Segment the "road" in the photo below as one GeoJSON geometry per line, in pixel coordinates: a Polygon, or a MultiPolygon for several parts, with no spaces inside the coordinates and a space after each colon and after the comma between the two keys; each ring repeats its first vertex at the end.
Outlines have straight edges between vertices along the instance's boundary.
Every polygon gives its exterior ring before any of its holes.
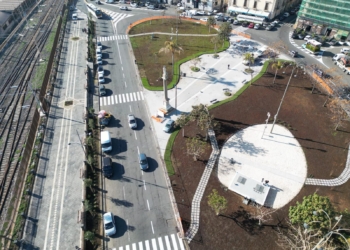
{"type": "Polygon", "coordinates": [[[137,76],[137,72],[130,43],[125,32],[129,23],[156,13],[156,11],[143,11],[139,10],[123,11],[113,6],[106,5],[100,6],[104,11],[104,18],[97,21],[97,40],[103,43],[103,67],[105,71],[105,86],[107,90],[107,97],[100,97],[100,109],[107,110],[113,114],[115,118],[106,130],[110,131],[114,150],[110,153],[113,161],[114,175],[109,179],[105,179],[104,188],[107,192],[105,196],[105,211],[112,212],[115,216],[117,231],[116,235],[106,239],[106,247],[122,249],[127,247],[141,249],[161,249],[169,244],[173,249],[184,247],[177,236],[176,223],[165,177],[165,173],[150,119],[150,115],[147,111],[140,81],[137,76]],[[140,151],[148,156],[149,170],[141,172],[137,158],[140,151]],[[127,114],[134,114],[137,120],[138,127],[134,131],[128,127],[127,114]]]}

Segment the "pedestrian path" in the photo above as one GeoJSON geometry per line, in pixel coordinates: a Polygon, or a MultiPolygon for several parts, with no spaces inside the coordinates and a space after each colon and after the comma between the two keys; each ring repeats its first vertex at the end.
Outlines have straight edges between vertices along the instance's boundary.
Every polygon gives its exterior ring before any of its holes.
{"type": "Polygon", "coordinates": [[[109,41],[120,40],[124,40],[128,39],[128,36],[126,35],[116,35],[112,36],[107,36],[101,37],[97,37],[97,41],[100,42],[109,41]]]}
{"type": "Polygon", "coordinates": [[[212,171],[214,167],[215,163],[220,152],[218,146],[215,136],[215,132],[213,130],[209,130],[208,133],[211,143],[213,150],[211,154],[200,181],[195,194],[193,198],[191,209],[191,222],[189,230],[186,233],[186,237],[189,244],[196,234],[199,228],[200,206],[201,200],[205,191],[205,189],[212,171]]]}
{"type": "Polygon", "coordinates": [[[110,16],[111,19],[114,27],[116,27],[118,22],[129,17],[133,16],[134,15],[128,14],[115,12],[104,9],[103,11],[106,15],[110,16]]]}
{"type": "Polygon", "coordinates": [[[133,93],[129,93],[114,95],[104,97],[100,97],[100,106],[107,106],[117,104],[126,103],[131,102],[144,100],[144,97],[143,92],[131,92],[133,93]]]}
{"type": "Polygon", "coordinates": [[[185,250],[184,245],[181,238],[176,234],[170,234],[172,235],[167,235],[162,237],[154,238],[150,240],[146,240],[142,242],[134,243],[129,244],[131,245],[121,246],[117,249],[118,248],[111,248],[114,250],[159,250],[185,250]]]}
{"type": "Polygon", "coordinates": [[[338,186],[343,184],[347,182],[350,178],[350,147],[349,145],[348,154],[346,165],[344,170],[340,175],[339,177],[332,179],[326,180],[328,179],[321,179],[307,178],[305,184],[306,185],[310,185],[329,186],[338,186]]]}

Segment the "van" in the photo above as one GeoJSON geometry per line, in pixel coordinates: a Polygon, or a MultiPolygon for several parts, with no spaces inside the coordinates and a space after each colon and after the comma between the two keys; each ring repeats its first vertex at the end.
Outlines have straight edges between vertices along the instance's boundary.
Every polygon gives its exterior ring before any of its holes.
{"type": "Polygon", "coordinates": [[[346,54],[350,52],[350,49],[348,48],[342,48],[340,52],[346,54]]]}
{"type": "Polygon", "coordinates": [[[335,55],[334,56],[332,59],[333,61],[337,61],[341,58],[343,58],[347,55],[339,53],[335,55]]]}
{"type": "Polygon", "coordinates": [[[256,52],[255,53],[256,57],[260,57],[264,55],[266,50],[268,49],[266,48],[268,47],[264,46],[261,48],[256,52]]]}
{"type": "Polygon", "coordinates": [[[107,152],[111,152],[112,150],[112,144],[110,135],[109,131],[102,131],[101,133],[101,137],[100,141],[101,143],[102,153],[107,152]]]}
{"type": "Polygon", "coordinates": [[[190,16],[194,16],[197,15],[197,10],[189,10],[189,14],[190,16]]]}
{"type": "Polygon", "coordinates": [[[77,14],[75,12],[72,16],[72,20],[77,20],[78,18],[77,14]]]}

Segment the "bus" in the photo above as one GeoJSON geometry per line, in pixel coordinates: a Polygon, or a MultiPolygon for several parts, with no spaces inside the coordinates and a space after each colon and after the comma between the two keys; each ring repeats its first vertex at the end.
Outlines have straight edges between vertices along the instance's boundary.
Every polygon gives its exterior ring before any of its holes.
{"type": "Polygon", "coordinates": [[[102,18],[102,14],[101,10],[97,8],[97,7],[90,3],[91,4],[87,4],[87,5],[89,12],[91,12],[94,16],[98,18],[102,18]]]}
{"type": "Polygon", "coordinates": [[[263,17],[250,16],[248,15],[239,14],[238,16],[237,14],[237,20],[241,22],[245,22],[254,23],[256,24],[257,23],[262,25],[265,21],[265,18],[263,17]]]}

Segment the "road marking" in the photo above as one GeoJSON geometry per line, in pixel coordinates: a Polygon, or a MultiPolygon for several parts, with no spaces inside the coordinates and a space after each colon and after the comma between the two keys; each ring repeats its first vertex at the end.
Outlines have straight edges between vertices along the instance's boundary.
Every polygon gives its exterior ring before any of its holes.
{"type": "Polygon", "coordinates": [[[146,250],[150,250],[150,247],[149,242],[147,239],[145,242],[146,250]]]}
{"type": "Polygon", "coordinates": [[[139,242],[139,250],[143,250],[143,246],[142,242],[139,242]]]}
{"type": "Polygon", "coordinates": [[[171,249],[170,242],[169,243],[169,238],[166,234],[165,238],[165,242],[167,247],[167,249],[171,249]]]}
{"type": "Polygon", "coordinates": [[[133,101],[133,93],[130,93],[130,101],[133,101]]]}
{"type": "Polygon", "coordinates": [[[123,67],[121,67],[121,68],[123,72],[123,67]]]}
{"type": "Polygon", "coordinates": [[[122,97],[124,103],[125,101],[125,94],[122,94],[122,97]]]}
{"type": "Polygon", "coordinates": [[[114,105],[114,98],[115,97],[111,96],[111,104],[114,105]]]}
{"type": "Polygon", "coordinates": [[[123,191],[124,201],[125,199],[125,187],[123,185],[123,191]]]}
{"type": "Polygon", "coordinates": [[[174,233],[173,235],[172,233],[171,238],[174,248],[172,249],[177,250],[178,250],[177,244],[176,243],[176,239],[174,233]]]}
{"type": "Polygon", "coordinates": [[[128,219],[126,224],[127,226],[128,237],[128,241],[130,241],[129,228],[129,226],[128,219]]]}
{"type": "Polygon", "coordinates": [[[146,191],[146,187],[145,180],[143,180],[144,184],[144,188],[146,191]]]}
{"type": "Polygon", "coordinates": [[[144,97],[143,92],[140,92],[142,100],[144,100],[144,97]]]}
{"type": "Polygon", "coordinates": [[[260,37],[261,40],[267,40],[265,39],[260,37]]]}
{"type": "Polygon", "coordinates": [[[118,97],[119,96],[115,95],[115,101],[117,105],[118,103],[118,97]]]}
{"type": "Polygon", "coordinates": [[[150,210],[149,202],[147,198],[148,211],[149,210],[150,210]]]}
{"type": "Polygon", "coordinates": [[[135,138],[137,141],[137,137],[135,129],[134,132],[135,138]]]}
{"type": "Polygon", "coordinates": [[[154,234],[154,230],[152,221],[151,220],[151,225],[153,234],[154,234]]]}
{"type": "Polygon", "coordinates": [[[177,237],[180,245],[181,250],[185,250],[184,245],[182,240],[177,233],[177,237]]]}
{"type": "Polygon", "coordinates": [[[124,72],[123,74],[123,78],[125,78],[124,72]]]}
{"type": "Polygon", "coordinates": [[[137,94],[137,99],[140,100],[140,95],[138,91],[137,94]]]}
{"type": "Polygon", "coordinates": [[[125,87],[127,87],[126,80],[125,82],[125,87]]]}
{"type": "Polygon", "coordinates": [[[136,243],[134,243],[133,242],[132,247],[133,250],[137,250],[136,243]]]}
{"type": "Polygon", "coordinates": [[[160,236],[158,239],[159,246],[160,248],[160,250],[164,250],[162,239],[160,236]]]}
{"type": "Polygon", "coordinates": [[[139,155],[140,154],[139,147],[137,145],[137,149],[139,155]]]}
{"type": "Polygon", "coordinates": [[[127,92],[126,97],[126,101],[129,102],[129,94],[127,92]]]}
{"type": "Polygon", "coordinates": [[[135,101],[137,100],[135,91],[133,94],[135,101]]]}
{"type": "Polygon", "coordinates": [[[128,244],[126,247],[126,250],[130,250],[130,248],[128,244]]]}
{"type": "Polygon", "coordinates": [[[152,250],[157,250],[157,246],[156,241],[155,239],[152,239],[152,250]]]}

